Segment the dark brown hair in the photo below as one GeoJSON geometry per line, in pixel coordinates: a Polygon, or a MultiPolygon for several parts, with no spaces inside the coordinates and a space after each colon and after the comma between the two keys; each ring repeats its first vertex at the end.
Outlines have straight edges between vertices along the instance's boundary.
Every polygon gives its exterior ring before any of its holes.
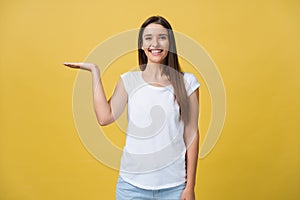
{"type": "Polygon", "coordinates": [[[189,120],[189,103],[187,94],[184,83],[183,76],[178,60],[176,45],[173,31],[171,26],[168,21],[164,18],[160,16],[151,16],[141,25],[138,38],[138,57],[140,69],[144,71],[147,65],[148,58],[145,53],[142,49],[143,42],[143,38],[142,38],[145,27],[152,23],[159,24],[166,28],[168,32],[169,44],[169,50],[168,54],[165,59],[161,69],[162,71],[162,75],[165,74],[168,78],[173,86],[175,98],[176,99],[180,109],[180,119],[186,124],[189,120]]]}

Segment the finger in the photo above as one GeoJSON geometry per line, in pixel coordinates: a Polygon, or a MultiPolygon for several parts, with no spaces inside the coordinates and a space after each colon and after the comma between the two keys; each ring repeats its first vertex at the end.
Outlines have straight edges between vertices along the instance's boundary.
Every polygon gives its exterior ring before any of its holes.
{"type": "Polygon", "coordinates": [[[63,63],[63,64],[68,66],[71,65],[78,65],[78,63],[66,62],[63,63]]]}
{"type": "Polygon", "coordinates": [[[63,65],[70,67],[80,68],[81,67],[80,63],[63,63],[63,65]]]}

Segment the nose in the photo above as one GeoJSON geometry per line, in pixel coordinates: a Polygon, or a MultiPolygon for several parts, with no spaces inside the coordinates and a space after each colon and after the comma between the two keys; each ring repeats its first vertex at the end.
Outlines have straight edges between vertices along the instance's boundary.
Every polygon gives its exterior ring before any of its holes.
{"type": "Polygon", "coordinates": [[[152,40],[151,44],[153,47],[157,47],[158,45],[157,37],[156,39],[155,36],[152,40]]]}

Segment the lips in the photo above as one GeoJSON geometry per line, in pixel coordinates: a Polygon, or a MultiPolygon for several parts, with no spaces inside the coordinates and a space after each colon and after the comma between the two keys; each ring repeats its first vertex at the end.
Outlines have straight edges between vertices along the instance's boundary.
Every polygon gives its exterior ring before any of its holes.
{"type": "Polygon", "coordinates": [[[163,49],[149,49],[149,51],[152,55],[157,56],[155,55],[160,55],[163,51],[163,49]]]}
{"type": "Polygon", "coordinates": [[[160,53],[164,50],[160,49],[150,49],[148,50],[152,53],[160,53]]]}

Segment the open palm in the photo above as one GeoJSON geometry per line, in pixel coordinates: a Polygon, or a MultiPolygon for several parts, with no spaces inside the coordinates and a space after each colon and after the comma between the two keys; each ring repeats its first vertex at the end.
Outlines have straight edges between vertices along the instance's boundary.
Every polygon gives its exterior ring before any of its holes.
{"type": "Polygon", "coordinates": [[[91,71],[97,68],[97,65],[92,63],[76,62],[65,62],[62,64],[71,68],[81,69],[89,71],[91,71]]]}

